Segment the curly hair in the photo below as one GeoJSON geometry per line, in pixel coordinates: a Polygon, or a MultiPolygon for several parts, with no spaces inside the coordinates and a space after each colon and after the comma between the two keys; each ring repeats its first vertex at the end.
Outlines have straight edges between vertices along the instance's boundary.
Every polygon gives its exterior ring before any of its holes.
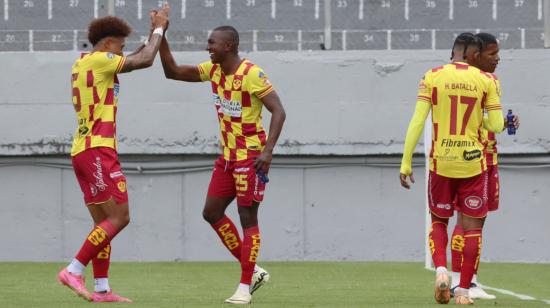
{"type": "Polygon", "coordinates": [[[94,19],[90,24],[88,28],[88,39],[93,46],[94,46],[101,40],[106,37],[112,36],[115,37],[127,37],[132,31],[131,27],[122,19],[114,16],[108,16],[100,18],[94,19]]]}

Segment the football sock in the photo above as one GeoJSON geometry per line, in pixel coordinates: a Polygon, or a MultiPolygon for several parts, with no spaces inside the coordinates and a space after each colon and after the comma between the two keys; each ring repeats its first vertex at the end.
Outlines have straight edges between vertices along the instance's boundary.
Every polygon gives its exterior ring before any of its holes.
{"type": "Polygon", "coordinates": [[[110,264],[111,246],[111,244],[106,245],[103,250],[99,252],[97,256],[92,259],[93,270],[94,278],[98,279],[99,278],[108,278],[108,272],[110,264]]]}
{"type": "Polygon", "coordinates": [[[77,275],[82,275],[83,272],[85,268],[85,265],[84,265],[75,258],[71,262],[67,267],[67,270],[71,273],[77,275]]]}
{"type": "Polygon", "coordinates": [[[429,240],[432,257],[433,262],[435,267],[446,267],[446,250],[448,242],[447,226],[448,220],[447,218],[440,218],[432,214],[432,224],[431,229],[429,235],[429,240]]]}
{"type": "Polygon", "coordinates": [[[442,274],[447,274],[448,272],[447,268],[445,267],[444,267],[440,266],[442,267],[437,267],[436,269],[436,273],[439,274],[444,273],[442,274]]]}
{"type": "Polygon", "coordinates": [[[217,222],[211,225],[215,231],[218,235],[224,245],[237,260],[241,261],[241,249],[242,243],[238,232],[236,227],[229,217],[225,216],[217,222]]]}
{"type": "Polygon", "coordinates": [[[242,271],[240,283],[250,285],[252,279],[253,273],[259,252],[260,246],[260,232],[258,226],[248,228],[244,229],[244,233],[241,252],[241,269],[242,271]]]}
{"type": "Polygon", "coordinates": [[[238,287],[238,289],[242,292],[250,293],[250,286],[251,285],[247,284],[240,283],[238,287]]]}
{"type": "Polygon", "coordinates": [[[117,234],[119,230],[116,229],[108,219],[106,219],[100,223],[91,231],[75,258],[81,263],[85,266],[89,263],[91,259],[97,256],[99,252],[103,250],[117,234]]]}
{"type": "Polygon", "coordinates": [[[463,261],[460,279],[460,287],[465,289],[469,289],[474,273],[479,265],[479,261],[481,249],[482,241],[482,229],[471,229],[464,232],[465,243],[463,251],[463,261]]]}
{"type": "Polygon", "coordinates": [[[460,272],[456,272],[452,271],[451,274],[451,288],[457,287],[459,285],[460,281],[460,272]]]}
{"type": "Polygon", "coordinates": [[[464,245],[464,239],[463,235],[464,233],[463,229],[461,225],[457,224],[454,229],[451,240],[451,255],[452,271],[458,273],[461,271],[462,263],[462,252],[464,245]]]}
{"type": "Polygon", "coordinates": [[[97,292],[106,292],[110,291],[110,287],[109,285],[108,278],[96,278],[94,281],[94,291],[97,292]]]}

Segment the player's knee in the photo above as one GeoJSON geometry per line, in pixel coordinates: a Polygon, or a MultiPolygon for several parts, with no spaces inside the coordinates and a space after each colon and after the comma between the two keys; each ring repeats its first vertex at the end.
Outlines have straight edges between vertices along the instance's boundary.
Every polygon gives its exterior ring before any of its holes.
{"type": "Polygon", "coordinates": [[[122,217],[121,222],[122,228],[126,227],[130,222],[130,217],[129,213],[127,213],[122,217]]]}
{"type": "Polygon", "coordinates": [[[124,212],[126,213],[121,213],[112,217],[110,217],[110,219],[113,225],[119,230],[121,230],[125,228],[130,222],[130,217],[128,212],[124,212]]]}
{"type": "Polygon", "coordinates": [[[241,225],[244,229],[252,227],[257,225],[258,224],[257,217],[254,215],[249,214],[251,213],[245,212],[239,212],[240,219],[241,225]]]}
{"type": "Polygon", "coordinates": [[[203,215],[203,219],[209,223],[209,224],[213,224],[217,222],[221,219],[223,218],[223,213],[221,216],[220,214],[210,210],[204,209],[202,215],[203,215]]]}

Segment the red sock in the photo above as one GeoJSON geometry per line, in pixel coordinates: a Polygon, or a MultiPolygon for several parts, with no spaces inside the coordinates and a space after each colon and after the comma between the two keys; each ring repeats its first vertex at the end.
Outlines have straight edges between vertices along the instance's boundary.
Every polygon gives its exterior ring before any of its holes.
{"type": "Polygon", "coordinates": [[[446,267],[447,263],[446,254],[446,250],[448,242],[448,238],[447,229],[448,218],[440,218],[432,214],[432,224],[431,229],[429,235],[429,241],[432,258],[435,267],[446,267]]]}
{"type": "Polygon", "coordinates": [[[464,230],[460,224],[456,224],[452,235],[451,242],[451,249],[452,271],[455,272],[461,272],[462,264],[462,253],[464,245],[464,230]]]}
{"type": "Polygon", "coordinates": [[[99,252],[97,256],[92,259],[93,271],[94,277],[95,279],[100,278],[108,278],[108,272],[110,264],[111,246],[110,244],[106,245],[103,250],[99,252]]]}
{"type": "Polygon", "coordinates": [[[89,263],[91,259],[95,257],[109,244],[111,240],[115,237],[119,230],[116,229],[108,219],[106,219],[98,224],[90,233],[87,238],[84,242],[80,250],[76,256],[76,259],[85,266],[89,263]]]}
{"type": "Polygon", "coordinates": [[[463,261],[461,273],[460,283],[460,287],[463,288],[469,289],[474,274],[477,270],[479,263],[482,241],[482,229],[473,229],[464,231],[465,244],[463,250],[463,261]]]}
{"type": "Polygon", "coordinates": [[[241,268],[242,272],[241,279],[241,283],[250,285],[252,278],[254,269],[259,252],[260,246],[260,232],[258,226],[254,226],[243,230],[244,232],[241,253],[241,268]]]}
{"type": "Polygon", "coordinates": [[[225,216],[217,222],[211,225],[214,229],[222,241],[224,245],[231,253],[235,258],[240,261],[241,257],[241,249],[242,243],[238,231],[236,227],[229,217],[225,216]]]}

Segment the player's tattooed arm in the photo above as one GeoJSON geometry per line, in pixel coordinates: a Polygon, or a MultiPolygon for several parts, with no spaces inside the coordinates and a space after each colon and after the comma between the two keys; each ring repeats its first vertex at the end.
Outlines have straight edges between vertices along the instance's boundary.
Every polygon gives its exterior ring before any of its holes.
{"type": "Polygon", "coordinates": [[[198,82],[202,81],[200,75],[199,69],[195,66],[189,65],[177,65],[171,53],[167,39],[163,37],[161,42],[160,51],[160,55],[163,68],[165,75],[166,79],[171,79],[192,82],[198,82]]]}
{"type": "Polygon", "coordinates": [[[153,34],[153,29],[151,29],[151,31],[147,40],[147,41],[142,43],[136,50],[131,53],[125,56],[128,57],[133,56],[139,53],[144,48],[147,46],[149,41],[150,41],[153,34]]]}
{"type": "Polygon", "coordinates": [[[121,73],[128,72],[138,69],[146,68],[152,66],[155,57],[159,49],[163,34],[168,25],[168,14],[170,9],[168,4],[166,2],[163,7],[159,12],[153,11],[150,12],[152,29],[162,28],[163,32],[159,33],[154,31],[150,39],[149,44],[145,46],[135,53],[127,56],[124,64],[121,70],[121,73]]]}

